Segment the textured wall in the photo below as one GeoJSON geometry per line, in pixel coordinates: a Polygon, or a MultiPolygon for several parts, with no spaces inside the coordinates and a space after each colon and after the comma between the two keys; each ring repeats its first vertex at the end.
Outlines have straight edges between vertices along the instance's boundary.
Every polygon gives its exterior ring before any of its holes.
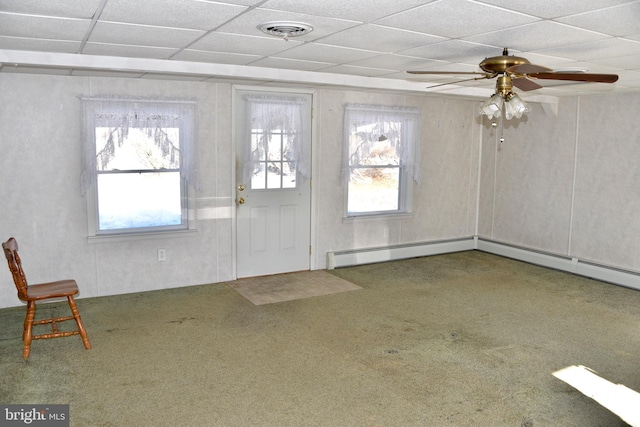
{"type": "Polygon", "coordinates": [[[624,94],[566,98],[561,98],[557,117],[551,114],[546,114],[539,105],[533,104],[533,110],[523,121],[510,123],[504,129],[505,143],[498,142],[499,132],[484,120],[479,236],[516,245],[633,271],[640,271],[640,262],[638,251],[640,224],[637,213],[640,207],[640,193],[637,186],[640,181],[640,131],[636,119],[640,106],[640,95],[624,94]]]}
{"type": "Polygon", "coordinates": [[[314,180],[318,208],[317,213],[319,238],[315,256],[318,268],[325,268],[326,252],[331,251],[377,247],[407,243],[433,241],[474,235],[476,209],[479,143],[481,128],[474,120],[477,104],[466,100],[410,95],[396,95],[350,91],[322,90],[318,92],[317,113],[319,132],[317,154],[320,174],[314,180]],[[341,176],[343,106],[349,103],[419,107],[422,114],[421,130],[422,136],[421,157],[422,179],[419,185],[413,184],[413,214],[406,216],[349,220],[343,220],[345,191],[341,176]]]}
{"type": "MultiPolygon", "coordinates": [[[[27,277],[31,283],[74,277],[81,286],[81,297],[105,295],[216,282],[232,278],[231,209],[232,166],[230,137],[231,123],[230,101],[231,91],[230,85],[169,81],[2,74],[0,79],[3,107],[0,113],[0,142],[2,149],[0,164],[1,188],[0,240],[14,235],[19,242],[27,277]],[[149,97],[172,97],[198,100],[200,143],[198,148],[202,173],[202,189],[196,196],[197,233],[176,237],[89,242],[87,238],[87,201],[80,193],[81,149],[81,104],[78,97],[85,95],[115,95],[149,97]],[[166,248],[167,262],[157,262],[157,248],[166,248]]],[[[19,305],[7,268],[0,278],[4,290],[0,295],[0,307],[19,305]]]]}

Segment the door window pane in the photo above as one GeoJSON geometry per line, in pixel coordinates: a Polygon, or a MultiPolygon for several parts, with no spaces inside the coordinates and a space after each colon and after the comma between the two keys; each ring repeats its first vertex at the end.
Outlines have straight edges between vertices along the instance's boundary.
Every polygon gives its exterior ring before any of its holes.
{"type": "Polygon", "coordinates": [[[292,151],[290,147],[290,142],[291,136],[286,132],[280,130],[276,130],[266,133],[259,129],[252,129],[252,136],[251,147],[253,154],[253,158],[256,159],[251,180],[251,189],[255,190],[270,189],[291,189],[296,188],[296,179],[297,173],[296,162],[291,158],[292,151]]]}

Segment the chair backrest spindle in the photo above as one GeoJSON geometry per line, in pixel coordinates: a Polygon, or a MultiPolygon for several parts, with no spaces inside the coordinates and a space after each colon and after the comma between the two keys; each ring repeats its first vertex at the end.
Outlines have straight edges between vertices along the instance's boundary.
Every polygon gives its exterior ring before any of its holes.
{"type": "Polygon", "coordinates": [[[21,300],[25,300],[27,297],[27,291],[28,285],[26,277],[22,267],[21,260],[18,253],[18,245],[16,240],[12,237],[6,242],[2,243],[2,246],[15,284],[18,292],[18,296],[21,300]]]}

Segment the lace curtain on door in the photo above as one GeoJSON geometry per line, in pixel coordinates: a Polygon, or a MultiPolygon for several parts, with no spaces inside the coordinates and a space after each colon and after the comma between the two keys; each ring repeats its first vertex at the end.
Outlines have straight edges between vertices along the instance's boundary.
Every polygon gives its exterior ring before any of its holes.
{"type": "Polygon", "coordinates": [[[361,164],[362,157],[369,154],[368,148],[374,146],[377,141],[388,140],[394,147],[401,164],[416,183],[420,183],[420,110],[415,108],[352,104],[347,104],[345,108],[344,121],[344,141],[343,164],[342,170],[344,179],[350,175],[352,166],[361,164]],[[358,150],[351,147],[354,143],[358,144],[358,150]]]}
{"type": "Polygon", "coordinates": [[[196,150],[196,102],[192,101],[165,99],[137,99],[101,97],[82,97],[84,150],[83,169],[81,177],[81,186],[83,195],[96,182],[97,170],[104,170],[113,157],[117,145],[122,145],[130,129],[144,129],[160,151],[164,160],[172,168],[180,168],[181,176],[196,189],[200,189],[198,161],[196,150]],[[112,128],[111,137],[105,146],[97,150],[96,145],[96,131],[98,127],[112,128]],[[179,141],[173,141],[169,135],[168,128],[179,128],[179,141]]]}
{"type": "Polygon", "coordinates": [[[245,141],[251,141],[252,135],[258,132],[260,136],[253,144],[247,144],[243,157],[244,164],[243,171],[244,182],[251,183],[252,176],[260,169],[260,161],[266,144],[275,132],[283,132],[287,134],[288,145],[285,150],[289,161],[296,164],[298,173],[303,177],[309,179],[311,174],[310,155],[308,151],[311,119],[308,114],[309,108],[309,98],[297,95],[256,95],[244,95],[246,120],[245,135],[245,141]]]}

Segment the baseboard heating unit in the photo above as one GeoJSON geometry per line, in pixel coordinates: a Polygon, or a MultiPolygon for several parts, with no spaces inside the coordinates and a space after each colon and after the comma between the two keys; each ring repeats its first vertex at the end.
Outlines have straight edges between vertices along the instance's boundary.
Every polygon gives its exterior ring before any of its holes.
{"type": "Polygon", "coordinates": [[[350,250],[331,252],[327,253],[327,268],[332,269],[343,267],[405,259],[433,255],[473,250],[475,245],[473,237],[451,240],[428,242],[373,248],[350,250]]]}

